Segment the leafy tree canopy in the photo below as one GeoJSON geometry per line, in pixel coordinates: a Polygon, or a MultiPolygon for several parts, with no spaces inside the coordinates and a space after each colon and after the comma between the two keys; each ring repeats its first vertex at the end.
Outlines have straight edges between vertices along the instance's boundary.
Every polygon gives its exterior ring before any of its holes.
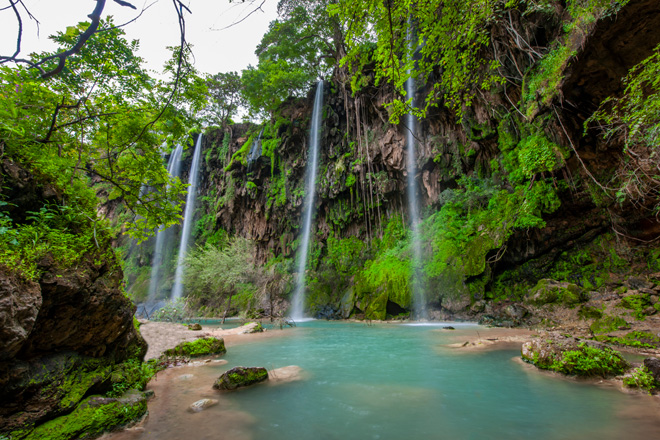
{"type": "Polygon", "coordinates": [[[257,67],[250,66],[242,72],[245,95],[254,114],[262,111],[273,112],[288,96],[302,96],[307,92],[312,83],[329,74],[343,54],[343,34],[338,20],[328,15],[326,7],[333,2],[329,0],[281,0],[278,6],[278,19],[270,23],[270,27],[256,50],[259,60],[257,67]]]}
{"type": "MultiPolygon", "coordinates": [[[[0,141],[7,156],[54,183],[68,196],[68,204],[96,218],[96,199],[88,183],[102,181],[109,199],[121,198],[133,215],[125,225],[129,234],[142,240],[159,225],[176,223],[180,217],[180,199],[186,188],[178,179],[170,179],[163,165],[161,146],[168,136],[172,142],[183,142],[193,120],[192,116],[203,100],[195,73],[189,70],[176,80],[179,84],[178,92],[173,94],[171,84],[151,78],[142,66],[142,60],[134,54],[139,43],[125,41],[123,32],[109,19],[100,23],[101,32],[94,33],[78,52],[69,56],[63,71],[47,80],[40,79],[38,71],[20,66],[0,68],[0,141]],[[158,189],[153,191],[143,191],[146,186],[158,189]]],[[[81,23],[51,37],[64,48],[72,45],[90,24],[81,23]]],[[[50,52],[32,56],[33,62],[49,58],[50,52]]]]}

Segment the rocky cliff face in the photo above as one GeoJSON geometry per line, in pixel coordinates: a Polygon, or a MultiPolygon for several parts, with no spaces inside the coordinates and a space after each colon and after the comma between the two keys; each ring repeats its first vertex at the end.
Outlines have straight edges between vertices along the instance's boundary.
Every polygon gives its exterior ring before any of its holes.
{"type": "MultiPolygon", "coordinates": [[[[604,99],[622,93],[622,76],[652,52],[660,40],[660,14],[654,1],[639,0],[606,14],[572,17],[562,2],[552,3],[553,7],[509,12],[505,20],[492,24],[488,58],[500,62],[498,74],[507,79],[501,87],[477,94],[461,119],[445,107],[431,109],[417,130],[417,190],[426,219],[442,210],[457,192],[473,198],[463,204],[485,211],[496,189],[511,194],[530,192],[540,181],[558,197],[543,209],[541,223],[512,228],[508,219],[486,218],[481,225],[467,225],[454,231],[469,236],[461,258],[450,257],[448,265],[468,268],[429,277],[427,300],[439,316],[473,316],[470,307],[483,299],[512,295],[521,281],[531,287],[547,273],[555,273],[572,252],[582,252],[597,238],[613,230],[635,239],[652,236],[659,227],[643,205],[618,205],[598,188],[615,174],[623,161],[621,140],[604,141],[598,129],[584,132],[584,123],[604,99]],[[523,183],[501,172],[524,155],[533,155],[539,142],[552,147],[554,166],[528,171],[523,183]],[[466,185],[478,188],[468,195],[466,185]]],[[[405,126],[390,124],[388,106],[394,92],[386,85],[370,85],[353,96],[339,80],[331,79],[325,88],[321,155],[310,266],[308,312],[322,316],[383,318],[411,311],[410,287],[384,275],[378,282],[356,269],[377,261],[385,246],[406,236],[396,225],[407,225],[405,126]]],[[[226,131],[214,130],[204,137],[203,202],[198,212],[198,243],[219,232],[250,238],[257,243],[257,260],[261,265],[273,257],[293,260],[298,243],[314,90],[304,99],[286,101],[276,117],[260,126],[234,125],[226,131]],[[250,154],[251,146],[263,128],[258,155],[250,154]]],[[[427,224],[423,248],[428,261],[440,251],[434,233],[439,225],[427,224]]],[[[416,99],[420,103],[433,89],[433,76],[429,84],[417,86],[416,99]]],[[[526,197],[512,203],[520,207],[528,202],[526,197]]],[[[405,262],[405,249],[397,258],[405,262]]]]}
{"type": "MultiPolygon", "coordinates": [[[[122,283],[123,274],[112,252],[107,252],[110,241],[99,232],[98,243],[90,243],[90,247],[74,265],[64,267],[58,254],[47,253],[37,264],[39,277],[29,281],[15,269],[0,265],[0,432],[19,431],[25,433],[35,426],[72,411],[82,399],[92,394],[105,392],[112,386],[110,376],[114,366],[128,359],[142,359],[147,346],[133,325],[134,304],[123,294],[122,283]]],[[[19,223],[25,220],[25,212],[38,210],[45,202],[62,203],[56,190],[41,182],[25,169],[5,159],[1,164],[3,193],[12,208],[8,212],[14,221],[19,223]]]]}

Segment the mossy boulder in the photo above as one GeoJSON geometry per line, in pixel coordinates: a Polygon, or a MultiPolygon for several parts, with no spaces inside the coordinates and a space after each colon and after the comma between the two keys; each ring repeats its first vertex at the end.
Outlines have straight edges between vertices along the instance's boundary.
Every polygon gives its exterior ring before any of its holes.
{"type": "Polygon", "coordinates": [[[264,381],[268,379],[268,373],[266,369],[261,367],[240,367],[235,367],[222,374],[216,381],[213,386],[213,388],[221,391],[228,391],[252,385],[264,381]]]}
{"type": "Polygon", "coordinates": [[[608,377],[621,374],[630,368],[630,364],[622,357],[620,353],[594,341],[579,341],[578,339],[559,335],[550,336],[536,339],[523,344],[521,352],[522,359],[540,368],[559,372],[564,374],[589,377],[593,376],[608,377]]]}
{"type": "Polygon", "coordinates": [[[135,390],[131,390],[119,398],[108,398],[97,396],[91,396],[81,402],[73,412],[40,425],[25,437],[25,432],[18,431],[11,433],[12,438],[18,439],[25,438],[32,440],[66,440],[74,438],[91,437],[98,436],[105,432],[111,431],[133,422],[145,414],[147,410],[147,400],[145,394],[135,390]]]}
{"type": "Polygon", "coordinates": [[[224,341],[222,338],[209,337],[205,338],[201,338],[194,341],[179,343],[176,347],[166,350],[163,355],[169,357],[175,356],[194,357],[205,356],[209,355],[222,354],[226,353],[224,341]]]}
{"type": "Polygon", "coordinates": [[[559,282],[549,279],[540,279],[537,283],[529,292],[527,297],[529,303],[539,306],[557,303],[567,306],[574,306],[589,299],[584,290],[575,284],[564,282],[559,282]]]}

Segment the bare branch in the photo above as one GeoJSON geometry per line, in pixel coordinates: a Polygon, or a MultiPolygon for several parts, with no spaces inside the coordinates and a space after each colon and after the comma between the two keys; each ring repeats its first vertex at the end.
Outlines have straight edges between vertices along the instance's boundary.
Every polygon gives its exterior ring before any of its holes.
{"type": "Polygon", "coordinates": [[[133,5],[132,4],[122,0],[114,0],[114,2],[122,6],[130,7],[131,8],[135,10],[137,10],[137,8],[133,5]]]}
{"type": "Polygon", "coordinates": [[[220,29],[212,29],[210,30],[217,31],[222,31],[237,25],[244,21],[253,14],[259,10],[262,12],[264,12],[262,8],[266,0],[262,0],[262,2],[255,8],[251,11],[244,17],[239,20],[232,23],[231,24],[220,29]]]}
{"type": "Polygon", "coordinates": [[[92,20],[90,25],[79,37],[77,42],[71,49],[43,59],[36,64],[40,65],[50,60],[55,59],[59,59],[57,67],[52,70],[45,73],[40,76],[44,79],[51,77],[61,72],[65,65],[66,59],[70,56],[75,54],[80,51],[87,41],[97,30],[100,22],[102,12],[105,6],[106,0],[96,0],[97,4],[93,12],[87,16],[92,20]]]}

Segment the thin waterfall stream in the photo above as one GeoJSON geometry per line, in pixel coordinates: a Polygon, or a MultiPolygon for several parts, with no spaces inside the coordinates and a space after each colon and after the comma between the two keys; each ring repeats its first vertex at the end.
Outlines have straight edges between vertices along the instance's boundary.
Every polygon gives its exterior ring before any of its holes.
{"type": "Polygon", "coordinates": [[[321,122],[323,102],[323,81],[319,81],[317,87],[314,103],[310,132],[310,146],[306,174],[304,215],[303,216],[303,232],[298,255],[298,273],[295,292],[292,303],[291,314],[292,319],[297,320],[301,320],[304,316],[303,312],[305,289],[305,272],[309,251],[312,221],[314,213],[315,187],[318,165],[318,160],[320,141],[321,122]]]}
{"type": "MultiPolygon", "coordinates": [[[[422,254],[419,225],[420,221],[419,214],[419,205],[416,178],[417,167],[416,144],[417,119],[411,110],[406,116],[407,174],[407,192],[409,207],[409,214],[412,233],[411,242],[413,252],[412,269],[413,317],[417,320],[427,320],[428,316],[424,289],[421,272],[422,254]]],[[[411,75],[406,82],[406,96],[412,99],[411,107],[415,108],[415,80],[411,75]]],[[[407,37],[408,50],[414,54],[412,25],[409,19],[407,37]]],[[[407,73],[411,73],[410,68],[407,73]]]]}
{"type": "Polygon", "coordinates": [[[175,278],[171,296],[171,300],[175,300],[183,296],[183,278],[184,262],[190,238],[194,214],[199,172],[203,136],[201,133],[197,139],[193,156],[188,182],[189,186],[186,201],[183,224],[175,274],[175,278]]]}
{"type": "MultiPolygon", "coordinates": [[[[151,274],[149,284],[148,299],[147,303],[152,304],[156,301],[163,268],[163,264],[165,260],[165,248],[167,244],[171,243],[174,230],[172,227],[166,228],[161,227],[157,232],[155,241],[154,252],[152,259],[151,274]]],[[[171,177],[179,177],[181,169],[181,159],[183,150],[183,146],[179,144],[169,157],[167,169],[168,173],[171,177]]]]}

